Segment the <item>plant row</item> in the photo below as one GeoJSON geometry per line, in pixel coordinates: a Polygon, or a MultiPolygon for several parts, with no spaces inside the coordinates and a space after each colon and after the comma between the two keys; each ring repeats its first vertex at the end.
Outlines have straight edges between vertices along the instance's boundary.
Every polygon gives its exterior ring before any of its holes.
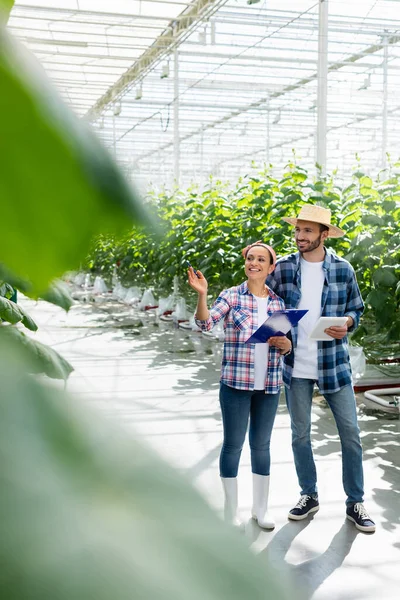
{"type": "Polygon", "coordinates": [[[337,254],[349,260],[354,267],[366,307],[361,326],[352,339],[367,348],[370,361],[399,355],[400,324],[400,173],[397,162],[373,179],[358,168],[354,170],[351,184],[343,187],[336,181],[336,174],[313,176],[294,162],[290,162],[279,179],[268,168],[258,175],[241,177],[233,186],[211,178],[203,191],[195,187],[172,192],[150,193],[148,200],[162,223],[164,234],[162,239],[135,226],[124,238],[100,236],[96,240],[84,267],[109,281],[116,266],[122,284],[152,287],[159,295],[168,295],[172,290],[174,278],[178,276],[181,292],[186,295],[186,281],[187,261],[202,271],[208,279],[210,298],[216,296],[220,290],[243,281],[244,276],[241,249],[251,242],[262,239],[274,247],[279,257],[295,250],[292,228],[281,220],[285,216],[295,216],[304,202],[318,203],[332,210],[332,222],[346,231],[345,237],[327,242],[337,254]]]}

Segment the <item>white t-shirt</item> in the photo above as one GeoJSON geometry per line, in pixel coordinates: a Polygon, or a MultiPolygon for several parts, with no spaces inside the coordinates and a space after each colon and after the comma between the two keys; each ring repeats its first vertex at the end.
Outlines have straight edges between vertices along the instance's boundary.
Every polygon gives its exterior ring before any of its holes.
{"type": "Polygon", "coordinates": [[[307,337],[314,327],[321,314],[321,299],[324,282],[323,262],[310,262],[300,258],[301,278],[301,297],[298,309],[308,309],[308,313],[299,321],[297,345],[292,376],[298,378],[314,379],[318,381],[318,345],[317,341],[311,340],[307,337]]]}
{"type": "MultiPolygon", "coordinates": [[[[255,343],[254,364],[254,390],[265,390],[265,386],[268,363],[268,354],[269,348],[268,343],[255,343]]],[[[258,328],[262,325],[268,316],[267,311],[269,300],[269,298],[263,298],[254,296],[257,302],[258,314],[258,328]]]]}

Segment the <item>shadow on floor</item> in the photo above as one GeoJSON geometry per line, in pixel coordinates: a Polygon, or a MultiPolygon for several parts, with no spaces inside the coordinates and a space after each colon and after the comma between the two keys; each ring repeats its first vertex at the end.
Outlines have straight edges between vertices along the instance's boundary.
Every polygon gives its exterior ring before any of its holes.
{"type": "MultiPolygon", "coordinates": [[[[259,555],[279,572],[290,579],[292,583],[304,598],[311,598],[315,592],[330,575],[341,566],[345,558],[350,552],[353,543],[359,533],[349,521],[345,521],[339,530],[332,539],[327,549],[322,554],[308,559],[298,564],[291,564],[285,559],[295,538],[313,522],[313,518],[304,521],[287,523],[275,534],[264,551],[259,555]]],[[[305,556],[309,550],[304,547],[305,556]]]]}

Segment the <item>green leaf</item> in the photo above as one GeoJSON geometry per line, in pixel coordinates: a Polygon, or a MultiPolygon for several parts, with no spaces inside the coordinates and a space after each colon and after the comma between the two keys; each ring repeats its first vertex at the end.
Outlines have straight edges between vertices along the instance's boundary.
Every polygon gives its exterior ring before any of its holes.
{"type": "Polygon", "coordinates": [[[383,265],[383,266],[379,268],[374,272],[373,277],[374,282],[376,286],[380,286],[389,287],[395,286],[398,282],[398,278],[395,273],[395,268],[387,265],[383,265]]]}
{"type": "Polygon", "coordinates": [[[68,312],[73,304],[73,300],[70,294],[68,286],[62,281],[58,280],[53,282],[47,292],[40,297],[44,300],[62,308],[68,312]]]}
{"type": "Polygon", "coordinates": [[[0,280],[0,296],[2,296],[9,299],[13,296],[14,292],[14,290],[12,286],[8,283],[0,280]]]}
{"type": "Polygon", "coordinates": [[[386,301],[386,297],[379,291],[374,289],[368,295],[366,299],[366,303],[371,305],[372,308],[376,310],[382,310],[385,305],[386,301]]]}
{"type": "Polygon", "coordinates": [[[9,323],[14,324],[20,322],[28,329],[32,331],[37,331],[38,327],[34,321],[25,311],[22,306],[8,299],[0,297],[0,318],[9,323]]]}
{"type": "Polygon", "coordinates": [[[26,312],[20,305],[18,305],[19,309],[23,316],[22,320],[21,321],[24,326],[29,330],[34,332],[37,331],[38,327],[33,319],[26,312]]]}
{"type": "Polygon", "coordinates": [[[74,369],[66,360],[53,349],[27,336],[14,326],[3,326],[0,326],[0,342],[4,347],[8,347],[10,351],[20,355],[24,360],[28,367],[29,372],[34,373],[42,373],[53,379],[58,379],[67,380],[70,374],[74,369]]]}
{"type": "Polygon", "coordinates": [[[9,15],[14,4],[14,0],[0,0],[0,27],[2,23],[3,24],[7,23],[9,15]]]}
{"type": "Polygon", "coordinates": [[[0,413],[0,478],[4,483],[0,496],[2,575],[0,579],[0,596],[12,600],[60,600],[83,599],[110,600],[236,600],[290,600],[294,591],[288,591],[279,574],[273,572],[267,561],[253,554],[240,534],[223,523],[183,476],[130,434],[94,413],[84,412],[82,406],[58,390],[45,387],[23,374],[24,368],[19,362],[11,361],[8,351],[0,351],[0,379],[3,385],[0,413]]]}
{"type": "Polygon", "coordinates": [[[342,228],[343,227],[350,222],[357,222],[360,218],[362,214],[362,212],[360,208],[353,210],[346,214],[346,216],[340,220],[339,226],[342,228]]]}
{"type": "Polygon", "coordinates": [[[363,176],[359,178],[359,180],[360,186],[366,188],[370,188],[373,186],[373,182],[371,178],[368,176],[363,176]]]}
{"type": "MultiPolygon", "coordinates": [[[[0,263],[0,280],[9,282],[8,283],[12,286],[25,293],[29,290],[30,286],[28,282],[16,276],[7,268],[4,264],[0,263]]],[[[0,184],[1,186],[1,181],[0,184]]],[[[0,243],[1,245],[1,240],[0,243]]]]}
{"type": "Polygon", "coordinates": [[[9,323],[14,324],[18,323],[18,322],[22,321],[23,317],[22,311],[18,305],[12,301],[0,295],[0,319],[9,323]]]}
{"type": "MultiPolygon", "coordinates": [[[[41,297],[44,300],[60,307],[67,311],[68,311],[74,303],[70,294],[68,286],[62,280],[55,280],[41,297]]],[[[29,282],[22,280],[11,273],[5,266],[0,264],[0,280],[5,279],[9,282],[16,288],[31,298],[38,299],[38,295],[33,292],[32,287],[29,282]]]]}
{"type": "Polygon", "coordinates": [[[375,214],[367,214],[363,216],[362,220],[364,225],[369,225],[376,226],[380,227],[384,225],[384,222],[380,216],[375,214]]]}
{"type": "Polygon", "coordinates": [[[307,173],[296,171],[297,172],[293,172],[291,176],[294,182],[299,183],[303,182],[307,180],[307,173]]]}
{"type": "Polygon", "coordinates": [[[32,282],[35,293],[44,293],[49,282],[66,271],[77,268],[89,249],[93,236],[103,230],[121,231],[131,225],[132,221],[150,224],[148,214],[106,151],[83,120],[78,120],[57,95],[35,60],[8,36],[5,31],[0,30],[0,161],[2,168],[0,183],[0,197],[2,209],[2,222],[8,225],[1,230],[0,253],[2,260],[17,275],[32,282]]]}

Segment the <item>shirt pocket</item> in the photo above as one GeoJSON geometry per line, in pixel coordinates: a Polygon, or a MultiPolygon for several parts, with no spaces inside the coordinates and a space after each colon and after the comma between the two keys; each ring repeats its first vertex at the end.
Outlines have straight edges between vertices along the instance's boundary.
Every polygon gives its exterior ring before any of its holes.
{"type": "Polygon", "coordinates": [[[234,328],[239,331],[244,331],[248,330],[251,326],[252,319],[251,318],[251,314],[247,311],[241,308],[232,308],[231,313],[231,317],[234,328]]]}

